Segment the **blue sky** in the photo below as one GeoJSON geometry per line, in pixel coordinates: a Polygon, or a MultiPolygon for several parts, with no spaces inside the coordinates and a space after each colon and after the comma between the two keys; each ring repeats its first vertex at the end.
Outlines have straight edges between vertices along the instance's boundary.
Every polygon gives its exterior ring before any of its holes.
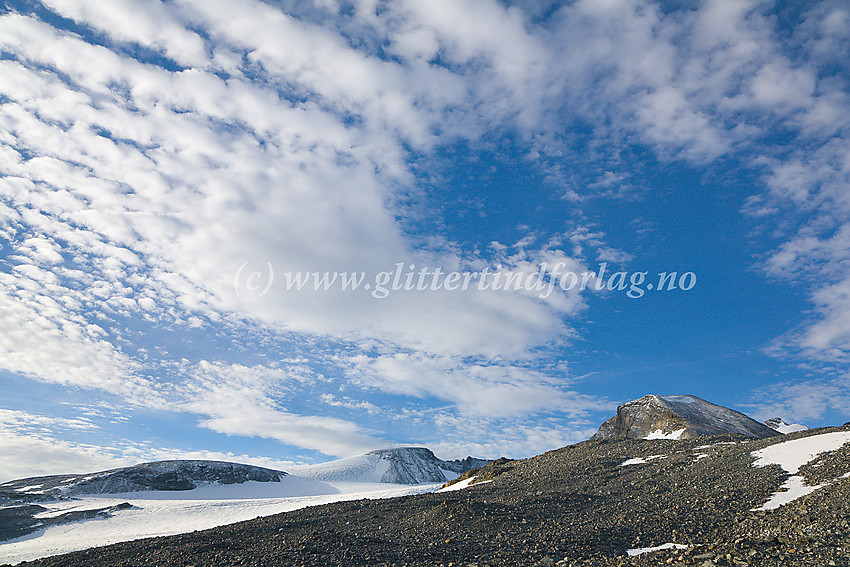
{"type": "Polygon", "coordinates": [[[551,2],[476,0],[356,1],[156,0],[36,0],[4,3],[0,34],[0,480],[34,474],[85,471],[163,458],[221,458],[284,468],[399,444],[429,445],[441,457],[523,457],[585,439],[623,402],[647,394],[693,394],[763,419],[777,415],[815,427],[850,420],[850,192],[849,10],[844,2],[771,2],[719,0],[681,3],[626,0],[551,2]],[[363,273],[367,284],[399,265],[471,275],[487,271],[558,283],[555,264],[574,274],[646,274],[639,299],[619,290],[559,289],[547,296],[534,289],[396,290],[379,299],[366,290],[285,289],[287,273],[363,273]],[[645,286],[670,272],[691,274],[692,288],[651,290],[645,286]]]}

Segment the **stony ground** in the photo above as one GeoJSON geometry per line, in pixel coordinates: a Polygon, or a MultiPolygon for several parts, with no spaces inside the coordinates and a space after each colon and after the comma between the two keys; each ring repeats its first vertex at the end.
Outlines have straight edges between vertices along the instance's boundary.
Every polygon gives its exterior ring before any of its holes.
{"type": "MultiPolygon", "coordinates": [[[[814,433],[805,432],[760,441],[724,436],[684,441],[644,441],[584,442],[526,460],[496,463],[486,474],[493,480],[459,491],[376,501],[353,501],[315,507],[195,533],[123,543],[29,563],[41,566],[318,566],[429,565],[456,566],[547,565],[592,566],[653,565],[846,566],[850,567],[850,479],[843,479],[778,510],[766,513],[749,511],[763,504],[788,476],[778,467],[753,468],[750,452],[773,443],[814,433]],[[629,558],[625,550],[669,543],[689,545],[685,550],[659,551],[629,558]],[[627,458],[664,455],[642,464],[620,466],[627,458]]],[[[850,446],[802,468],[801,472],[811,483],[832,480],[850,471],[850,446]]]]}

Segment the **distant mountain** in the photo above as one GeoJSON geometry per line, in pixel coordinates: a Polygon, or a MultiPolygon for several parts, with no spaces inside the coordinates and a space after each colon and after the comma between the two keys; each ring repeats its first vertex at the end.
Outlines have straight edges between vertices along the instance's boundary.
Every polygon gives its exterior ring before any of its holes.
{"type": "Polygon", "coordinates": [[[319,481],[332,482],[363,482],[409,484],[443,483],[454,478],[468,470],[486,465],[490,461],[471,457],[460,460],[445,461],[438,458],[429,449],[421,447],[402,447],[373,451],[363,454],[314,465],[297,466],[290,469],[293,473],[303,477],[319,481]]]}
{"type": "Polygon", "coordinates": [[[591,440],[620,439],[626,438],[637,439],[689,439],[704,435],[731,433],[757,438],[765,438],[779,435],[779,432],[737,411],[711,403],[691,395],[678,395],[670,396],[648,395],[639,399],[628,402],[618,407],[616,415],[605,421],[591,440]]]}
{"type": "Polygon", "coordinates": [[[800,424],[789,424],[779,417],[775,417],[762,422],[767,426],[783,434],[791,433],[808,430],[809,428],[800,424]]]}
{"type": "Polygon", "coordinates": [[[76,496],[98,494],[108,494],[145,491],[183,491],[214,483],[226,485],[250,481],[265,482],[279,482],[289,473],[250,465],[219,461],[191,460],[171,460],[153,462],[88,474],[59,475],[25,478],[0,484],[0,493],[16,492],[20,494],[37,494],[51,496],[76,496]]]}

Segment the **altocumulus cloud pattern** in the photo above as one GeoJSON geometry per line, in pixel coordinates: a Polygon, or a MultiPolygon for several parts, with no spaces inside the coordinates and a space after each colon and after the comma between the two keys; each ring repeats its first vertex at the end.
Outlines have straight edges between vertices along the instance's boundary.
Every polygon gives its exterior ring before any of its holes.
{"type": "Polygon", "coordinates": [[[101,468],[157,458],[228,458],[278,468],[400,443],[425,443],[446,457],[529,455],[586,438],[617,403],[653,391],[694,394],[793,419],[827,420],[848,403],[846,368],[850,346],[850,231],[847,54],[850,14],[842,1],[800,5],[714,0],[679,10],[640,0],[511,3],[483,0],[262,2],[251,0],[110,1],[46,0],[6,3],[0,21],[0,374],[6,392],[0,408],[0,477],[101,468]],[[634,300],[608,287],[557,287],[545,297],[528,289],[438,289],[377,297],[335,289],[287,291],[264,283],[273,273],[379,273],[400,263],[469,274],[498,265],[505,274],[531,274],[543,263],[577,274],[596,271],[694,274],[696,285],[634,300]],[[233,282],[256,273],[249,290],[233,282]]]}

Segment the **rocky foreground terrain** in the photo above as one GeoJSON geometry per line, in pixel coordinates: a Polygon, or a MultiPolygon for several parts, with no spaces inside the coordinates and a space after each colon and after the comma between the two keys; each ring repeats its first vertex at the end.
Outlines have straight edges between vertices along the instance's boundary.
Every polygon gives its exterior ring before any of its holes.
{"type": "Polygon", "coordinates": [[[516,565],[577,565],[596,566],[649,565],[850,566],[850,478],[839,478],[850,470],[850,444],[819,457],[799,470],[808,484],[831,483],[821,489],[768,513],[750,511],[763,505],[789,475],[778,466],[754,467],[751,452],[775,443],[831,431],[850,431],[845,428],[816,429],[761,440],[727,434],[680,441],[629,439],[584,442],[521,461],[497,461],[479,472],[491,482],[474,484],[462,490],[383,500],[359,500],[314,507],[199,532],[130,542],[35,561],[27,565],[52,566],[278,566],[429,565],[455,566],[516,565]],[[655,551],[632,557],[627,550],[657,546],[667,543],[680,544],[684,549],[655,551]]]}

